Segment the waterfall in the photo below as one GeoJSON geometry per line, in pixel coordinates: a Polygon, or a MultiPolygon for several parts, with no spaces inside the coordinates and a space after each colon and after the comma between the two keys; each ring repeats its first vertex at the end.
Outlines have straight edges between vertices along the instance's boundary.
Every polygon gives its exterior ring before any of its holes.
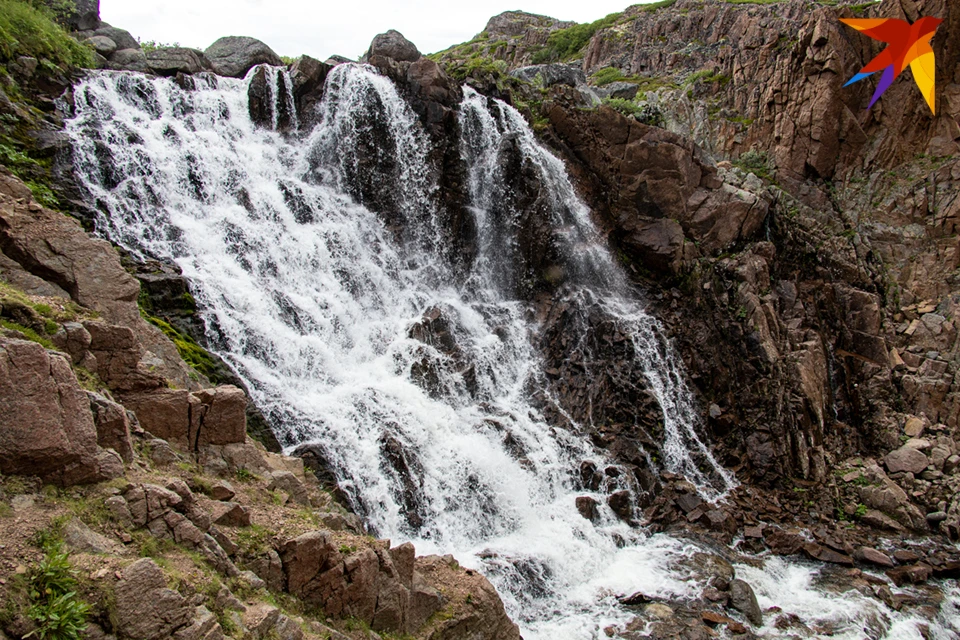
{"type": "Polygon", "coordinates": [[[501,156],[512,148],[536,177],[565,269],[567,304],[595,308],[629,338],[627,347],[663,411],[663,468],[685,474],[713,497],[735,484],[697,435],[698,417],[676,353],[605,247],[558,160],[540,145],[516,110],[467,90],[460,114],[471,208],[477,224],[477,256],[469,273],[461,278],[444,258],[437,221],[437,178],[426,170],[430,139],[393,84],[369,67],[343,63],[330,72],[316,127],[303,141],[254,124],[248,114],[247,81],[200,74],[187,89],[168,79],[118,72],[92,73],[75,88],[75,111],[66,128],[73,141],[77,176],[99,213],[98,230],[133,253],[176,262],[190,280],[213,349],[241,375],[284,446],[317,443],[358,511],[377,535],[415,542],[420,553],[449,553],[491,578],[527,639],[601,638],[605,627],[625,623],[633,616],[617,604],[616,595],[641,591],[652,597],[693,598],[702,591],[678,561],[696,549],[693,544],[663,535],[650,536],[618,518],[606,504],[606,491],[635,489],[622,473],[597,490],[584,489],[577,478],[580,464],[614,465],[591,444],[582,425],[559,429],[544,413],[552,398],[536,401],[534,390],[546,388],[543,355],[536,346],[540,329],[529,304],[515,295],[518,247],[504,193],[501,156]],[[594,523],[581,516],[574,504],[579,495],[595,498],[600,512],[594,523]]]}

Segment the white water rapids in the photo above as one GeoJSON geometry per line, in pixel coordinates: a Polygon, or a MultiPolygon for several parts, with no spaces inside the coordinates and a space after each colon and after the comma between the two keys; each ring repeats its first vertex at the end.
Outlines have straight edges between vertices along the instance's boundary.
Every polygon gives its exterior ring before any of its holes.
{"type": "MultiPolygon", "coordinates": [[[[583,491],[575,475],[582,461],[611,465],[582,432],[550,426],[530,397],[544,376],[533,338],[539,330],[528,303],[512,298],[506,262],[515,251],[511,220],[492,220],[489,213],[503,196],[498,157],[507,142],[516,144],[540,177],[572,273],[571,299],[596,299],[630,338],[649,386],[663,409],[662,467],[689,476],[705,495],[716,496],[735,484],[697,436],[698,412],[685,383],[682,367],[655,320],[646,313],[597,235],[560,162],[539,144],[515,110],[467,90],[460,117],[478,250],[470,273],[459,279],[440,254],[435,178],[425,169],[431,144],[419,121],[389,80],[360,65],[338,65],[328,78],[318,124],[303,140],[254,126],[248,114],[246,81],[199,75],[189,91],[168,79],[104,72],[90,75],[75,90],[75,114],[66,127],[73,138],[77,175],[100,213],[99,231],[136,254],[176,262],[190,280],[214,350],[238,372],[284,444],[319,443],[358,510],[379,536],[415,542],[419,553],[449,553],[491,578],[527,640],[604,638],[603,628],[631,620],[615,596],[637,592],[668,599],[697,597],[702,589],[677,562],[695,548],[689,543],[665,536],[650,536],[618,519],[606,505],[606,493],[583,491]],[[357,195],[358,168],[366,161],[383,170],[377,177],[408,231],[403,241],[357,195]],[[411,330],[431,308],[442,311],[464,360],[473,364],[469,375],[442,350],[411,337],[411,330]],[[596,525],[579,515],[574,500],[586,494],[597,499],[601,512],[596,525]],[[425,361],[435,376],[433,393],[416,381],[425,361]]],[[[752,578],[761,598],[785,609],[808,601],[765,587],[766,572],[752,578]]],[[[871,600],[883,630],[915,623],[871,600]]],[[[866,613],[837,622],[855,638],[866,613]]],[[[792,567],[810,577],[816,568],[792,567]]]]}

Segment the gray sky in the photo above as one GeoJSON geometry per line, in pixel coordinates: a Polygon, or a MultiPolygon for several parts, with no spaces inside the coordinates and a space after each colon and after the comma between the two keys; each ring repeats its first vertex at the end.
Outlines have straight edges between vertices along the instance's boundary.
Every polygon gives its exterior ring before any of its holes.
{"type": "Polygon", "coordinates": [[[280,55],[295,56],[305,53],[323,60],[333,53],[355,58],[364,52],[375,35],[392,28],[401,32],[425,53],[431,53],[468,40],[482,30],[490,17],[503,11],[516,9],[579,22],[590,22],[635,4],[637,0],[553,0],[493,0],[489,2],[461,2],[446,0],[341,0],[320,2],[301,0],[101,0],[101,18],[114,26],[126,29],[138,38],[204,49],[222,35],[245,35],[262,39],[280,55]]]}

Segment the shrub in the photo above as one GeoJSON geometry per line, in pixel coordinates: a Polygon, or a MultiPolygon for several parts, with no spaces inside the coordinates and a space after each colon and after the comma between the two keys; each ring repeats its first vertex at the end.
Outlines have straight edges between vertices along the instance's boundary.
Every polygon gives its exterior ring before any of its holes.
{"type": "Polygon", "coordinates": [[[86,620],[90,607],[76,597],[76,573],[70,563],[68,554],[63,550],[63,543],[55,534],[38,538],[37,542],[44,548],[45,556],[33,569],[29,575],[29,590],[30,606],[26,615],[37,624],[37,628],[25,637],[35,636],[44,640],[78,640],[87,625],[86,620]]]}
{"type": "Polygon", "coordinates": [[[766,152],[751,150],[742,154],[734,163],[738,167],[745,171],[753,173],[759,177],[769,181],[771,180],[771,168],[769,159],[766,152]]]}
{"type": "MultiPolygon", "coordinates": [[[[0,62],[14,61],[21,56],[29,56],[55,64],[71,67],[93,67],[93,54],[92,50],[76,41],[55,20],[55,12],[45,8],[39,8],[21,0],[0,0],[0,62]]],[[[58,2],[58,8],[63,9],[63,2],[58,2]]]]}

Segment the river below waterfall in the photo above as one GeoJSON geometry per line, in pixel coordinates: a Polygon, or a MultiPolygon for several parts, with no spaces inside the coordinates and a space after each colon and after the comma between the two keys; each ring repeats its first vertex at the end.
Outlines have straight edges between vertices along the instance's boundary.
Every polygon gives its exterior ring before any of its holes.
{"type": "MultiPolygon", "coordinates": [[[[544,364],[535,339],[541,329],[530,303],[514,295],[519,223],[507,206],[504,153],[513,148],[540,186],[541,201],[555,228],[566,271],[565,303],[597,306],[629,341],[635,359],[664,414],[658,469],[685,475],[706,498],[717,499],[737,483],[701,439],[698,408],[668,339],[610,255],[558,159],[545,149],[515,109],[467,89],[459,114],[477,253],[465,274],[444,257],[436,176],[426,169],[432,143],[391,81],[362,65],[342,64],[330,72],[316,127],[298,136],[256,126],[249,116],[247,82],[201,74],[186,88],[171,80],[121,72],[94,72],[76,87],[74,114],[68,123],[78,177],[99,215],[98,230],[135,255],[175,262],[189,279],[212,347],[242,378],[285,447],[317,443],[354,507],[376,535],[415,543],[419,553],[449,553],[489,577],[527,640],[605,638],[605,628],[622,629],[635,616],[616,599],[637,592],[672,602],[697,599],[707,585],[689,559],[705,550],[692,541],[648,533],[618,516],[607,502],[611,492],[640,490],[626,475],[611,471],[600,487],[584,488],[578,472],[584,462],[616,469],[573,420],[561,429],[546,414],[564,414],[561,402],[544,396],[544,364]],[[365,166],[373,166],[404,232],[398,233],[362,201],[357,186],[365,166]],[[575,499],[594,497],[598,512],[593,522],[581,516],[575,499]],[[446,342],[423,338],[439,322],[446,342]]],[[[936,621],[900,613],[858,592],[836,593],[819,580],[824,567],[770,557],[737,565],[737,574],[755,587],[761,606],[796,615],[815,636],[897,638],[958,637],[960,592],[953,588],[936,621]]],[[[762,637],[781,637],[770,614],[762,637]]]]}

